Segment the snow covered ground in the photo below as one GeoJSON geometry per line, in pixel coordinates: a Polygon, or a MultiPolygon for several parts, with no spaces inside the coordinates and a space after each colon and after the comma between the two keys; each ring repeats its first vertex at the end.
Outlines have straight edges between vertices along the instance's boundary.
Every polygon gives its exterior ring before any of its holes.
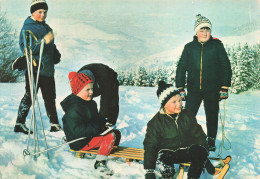
{"type": "MultiPolygon", "coordinates": [[[[24,83],[10,84],[0,83],[0,179],[19,178],[27,178],[25,179],[38,178],[99,178],[99,174],[93,169],[95,159],[80,159],[75,157],[73,153],[69,152],[69,147],[66,145],[54,150],[49,151],[50,158],[48,159],[46,153],[37,158],[30,156],[23,157],[23,151],[27,145],[27,135],[12,132],[16,119],[17,111],[20,100],[24,93],[24,83]]],[[[260,134],[259,130],[260,124],[260,91],[251,91],[241,94],[231,94],[226,103],[226,110],[225,133],[232,145],[230,150],[223,150],[222,156],[231,155],[233,160],[230,163],[231,167],[226,178],[239,179],[253,179],[260,178],[260,134]]],[[[117,127],[122,133],[121,145],[125,146],[143,148],[142,144],[146,130],[146,124],[157,111],[159,107],[156,94],[156,88],[134,87],[120,87],[120,112],[117,127]]],[[[119,158],[109,158],[108,165],[115,173],[111,178],[144,178],[144,172],[142,163],[133,162],[130,166],[119,158]]],[[[63,132],[53,133],[49,132],[50,125],[44,107],[40,92],[39,99],[45,132],[49,149],[62,143],[63,132]]],[[[69,82],[60,82],[56,84],[57,90],[57,108],[60,121],[63,115],[63,112],[59,103],[70,93],[69,82]]],[[[198,120],[205,130],[205,117],[203,108],[201,108],[198,114],[198,120]]],[[[41,132],[39,136],[41,150],[45,149],[41,132]]],[[[217,144],[221,142],[221,126],[219,126],[217,144]]],[[[32,139],[28,150],[32,153],[33,149],[32,139]]],[[[207,174],[203,174],[202,178],[213,178],[207,174]]],[[[221,114],[224,115],[223,106],[223,102],[221,102],[221,114]]],[[[26,123],[28,127],[30,123],[29,116],[26,123]]],[[[40,121],[37,119],[38,129],[40,128],[40,121]]],[[[98,102],[98,98],[94,99],[98,102]]],[[[218,151],[213,155],[217,155],[218,151]]]]}

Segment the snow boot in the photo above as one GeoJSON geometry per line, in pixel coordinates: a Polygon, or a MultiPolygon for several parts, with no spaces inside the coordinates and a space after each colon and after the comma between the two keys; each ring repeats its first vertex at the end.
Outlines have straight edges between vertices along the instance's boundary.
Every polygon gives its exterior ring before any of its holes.
{"type": "Polygon", "coordinates": [[[207,159],[205,166],[206,169],[209,174],[214,175],[215,173],[215,168],[209,159],[207,159]]]}
{"type": "Polygon", "coordinates": [[[107,169],[106,161],[104,160],[99,161],[97,160],[94,165],[94,168],[97,169],[107,169]]]}
{"type": "MultiPolygon", "coordinates": [[[[29,130],[26,126],[25,124],[20,123],[16,123],[15,127],[14,128],[14,132],[20,132],[25,134],[28,135],[29,131],[29,130]]],[[[30,130],[30,134],[33,134],[32,130],[31,132],[30,130]]]]}
{"type": "Polygon", "coordinates": [[[55,124],[51,123],[50,133],[51,132],[63,131],[62,130],[62,129],[60,125],[61,124],[55,124]]]}

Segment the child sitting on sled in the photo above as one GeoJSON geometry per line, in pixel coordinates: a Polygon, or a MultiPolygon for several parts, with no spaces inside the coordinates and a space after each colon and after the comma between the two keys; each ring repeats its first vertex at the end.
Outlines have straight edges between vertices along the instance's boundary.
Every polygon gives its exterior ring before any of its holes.
{"type": "Polygon", "coordinates": [[[157,96],[158,96],[161,107],[160,111],[147,123],[147,132],[143,143],[144,145],[144,168],[146,171],[146,178],[155,178],[154,170],[156,169],[156,163],[163,178],[168,178],[173,177],[175,173],[174,164],[189,162],[191,162],[188,172],[188,178],[199,178],[201,174],[208,157],[208,150],[206,136],[202,128],[198,123],[193,113],[187,110],[182,108],[182,101],[179,90],[175,87],[162,81],[160,81],[158,85],[157,96]]]}
{"type": "Polygon", "coordinates": [[[107,133],[101,135],[107,128],[105,125],[106,122],[105,119],[99,116],[96,101],[92,100],[93,96],[93,82],[91,78],[83,73],[69,72],[69,77],[72,93],[64,99],[61,103],[62,108],[66,112],[62,119],[63,123],[63,126],[67,141],[69,142],[79,138],[85,137],[85,139],[74,142],[69,144],[71,149],[76,150],[88,150],[100,147],[94,166],[95,169],[107,169],[106,162],[107,157],[110,153],[116,141],[117,145],[120,139],[116,139],[116,134],[113,130],[107,133]]]}

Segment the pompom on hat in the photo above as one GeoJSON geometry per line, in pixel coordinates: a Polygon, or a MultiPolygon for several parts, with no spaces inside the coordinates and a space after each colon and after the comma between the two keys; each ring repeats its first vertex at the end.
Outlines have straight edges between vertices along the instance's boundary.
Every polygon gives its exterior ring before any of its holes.
{"type": "Polygon", "coordinates": [[[87,84],[93,82],[90,78],[91,77],[89,77],[83,73],[71,72],[70,72],[68,76],[68,77],[70,81],[71,89],[73,94],[77,95],[87,84]]]}
{"type": "Polygon", "coordinates": [[[31,14],[37,10],[41,9],[48,10],[48,6],[45,0],[32,0],[30,10],[31,14]]]}
{"type": "Polygon", "coordinates": [[[196,14],[196,19],[194,27],[195,35],[196,35],[199,30],[204,27],[207,27],[212,30],[212,25],[209,19],[203,16],[200,15],[202,14],[198,14],[197,16],[196,14]]]}
{"type": "Polygon", "coordinates": [[[170,84],[167,84],[163,81],[159,81],[158,85],[157,94],[159,101],[161,104],[161,108],[163,108],[167,102],[168,102],[170,98],[178,94],[180,94],[179,89],[170,84]]]}

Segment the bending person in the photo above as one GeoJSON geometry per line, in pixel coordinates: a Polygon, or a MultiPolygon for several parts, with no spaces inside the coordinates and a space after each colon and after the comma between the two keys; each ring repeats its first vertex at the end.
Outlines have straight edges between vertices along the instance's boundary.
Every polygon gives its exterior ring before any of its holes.
{"type": "Polygon", "coordinates": [[[93,86],[94,90],[93,97],[101,96],[100,97],[100,106],[99,113],[100,117],[105,118],[106,118],[108,123],[111,125],[115,125],[118,117],[119,111],[119,83],[117,79],[117,74],[114,70],[107,66],[103,64],[99,63],[94,63],[83,66],[78,72],[83,73],[89,76],[93,81],[93,86]]]}

